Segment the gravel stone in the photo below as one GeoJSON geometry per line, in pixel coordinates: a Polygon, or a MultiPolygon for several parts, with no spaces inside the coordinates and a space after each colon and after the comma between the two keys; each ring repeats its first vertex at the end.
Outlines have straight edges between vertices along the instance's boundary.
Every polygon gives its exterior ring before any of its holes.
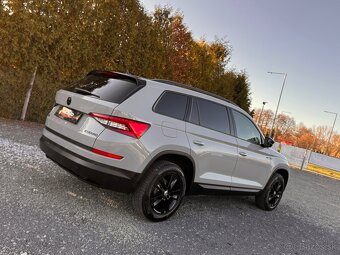
{"type": "Polygon", "coordinates": [[[77,179],[46,158],[38,146],[43,126],[35,123],[5,120],[0,117],[0,254],[20,254],[24,255],[41,254],[210,254],[340,254],[340,182],[335,180],[309,173],[292,170],[290,180],[281,202],[277,209],[271,212],[262,211],[255,206],[254,197],[225,195],[198,195],[185,197],[181,207],[171,219],[158,223],[153,223],[136,216],[130,205],[132,196],[94,187],[77,179]]]}

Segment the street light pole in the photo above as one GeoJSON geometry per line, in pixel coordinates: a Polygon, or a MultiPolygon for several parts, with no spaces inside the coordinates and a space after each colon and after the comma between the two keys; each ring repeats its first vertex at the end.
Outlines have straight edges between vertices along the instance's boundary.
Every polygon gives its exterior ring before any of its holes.
{"type": "Polygon", "coordinates": [[[272,72],[268,72],[268,73],[273,74],[284,75],[283,85],[282,86],[278,102],[276,110],[274,117],[274,118],[271,130],[271,135],[274,137],[272,137],[275,141],[275,135],[273,133],[276,120],[277,114],[279,107],[283,91],[284,88],[287,75],[287,73],[272,72]]]}
{"type": "Polygon", "coordinates": [[[329,144],[332,136],[336,121],[338,113],[328,111],[324,111],[325,113],[334,114],[335,116],[335,117],[332,128],[329,139],[328,140],[325,153],[327,156],[329,144]]]}
{"type": "Polygon", "coordinates": [[[269,102],[263,102],[263,105],[259,116],[257,124],[259,125],[259,123],[260,123],[264,108],[265,104],[269,102]]]}

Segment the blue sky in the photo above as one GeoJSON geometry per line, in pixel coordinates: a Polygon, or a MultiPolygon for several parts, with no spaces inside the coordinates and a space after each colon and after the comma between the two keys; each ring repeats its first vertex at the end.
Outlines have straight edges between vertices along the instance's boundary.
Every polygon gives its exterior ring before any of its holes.
{"type": "MultiPolygon", "coordinates": [[[[265,0],[216,0],[212,1],[196,0],[142,0],[141,2],[150,13],[156,5],[169,5],[175,10],[180,10],[184,15],[184,21],[196,39],[203,37],[209,41],[213,40],[216,36],[220,38],[226,38],[232,46],[232,57],[229,67],[247,71],[251,85],[252,99],[252,108],[261,108],[263,100],[269,102],[266,106],[275,112],[283,80],[283,76],[267,74],[268,71],[288,73],[279,112],[290,112],[297,122],[302,122],[309,127],[321,125],[332,126],[335,115],[324,113],[324,110],[340,113],[340,1],[336,0],[302,0],[298,1],[288,0],[283,1],[265,0]]],[[[340,133],[340,116],[339,116],[334,130],[340,133]]]]}

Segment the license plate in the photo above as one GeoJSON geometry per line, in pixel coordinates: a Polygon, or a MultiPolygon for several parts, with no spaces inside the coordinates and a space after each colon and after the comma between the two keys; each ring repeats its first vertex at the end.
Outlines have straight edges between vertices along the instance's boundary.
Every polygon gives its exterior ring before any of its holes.
{"type": "Polygon", "coordinates": [[[56,111],[55,115],[60,118],[64,120],[68,121],[75,124],[78,122],[82,115],[82,113],[78,111],[68,108],[64,106],[60,106],[58,110],[56,111]]]}

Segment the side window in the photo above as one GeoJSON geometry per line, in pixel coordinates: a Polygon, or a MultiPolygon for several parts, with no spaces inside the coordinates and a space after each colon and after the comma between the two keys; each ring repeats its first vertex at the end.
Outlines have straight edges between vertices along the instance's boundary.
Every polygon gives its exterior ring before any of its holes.
{"type": "Polygon", "coordinates": [[[161,114],[178,119],[179,119],[183,120],[185,115],[188,98],[188,96],[172,92],[165,92],[159,100],[154,108],[154,111],[161,114]]]}
{"type": "Polygon", "coordinates": [[[230,129],[228,116],[227,112],[227,108],[225,106],[218,104],[212,102],[207,100],[197,98],[196,100],[198,108],[199,116],[199,122],[201,126],[225,133],[230,134],[230,129]]]}
{"type": "Polygon", "coordinates": [[[261,135],[251,120],[243,114],[235,110],[232,110],[233,116],[235,121],[237,136],[238,138],[257,144],[261,144],[261,135]]]}

